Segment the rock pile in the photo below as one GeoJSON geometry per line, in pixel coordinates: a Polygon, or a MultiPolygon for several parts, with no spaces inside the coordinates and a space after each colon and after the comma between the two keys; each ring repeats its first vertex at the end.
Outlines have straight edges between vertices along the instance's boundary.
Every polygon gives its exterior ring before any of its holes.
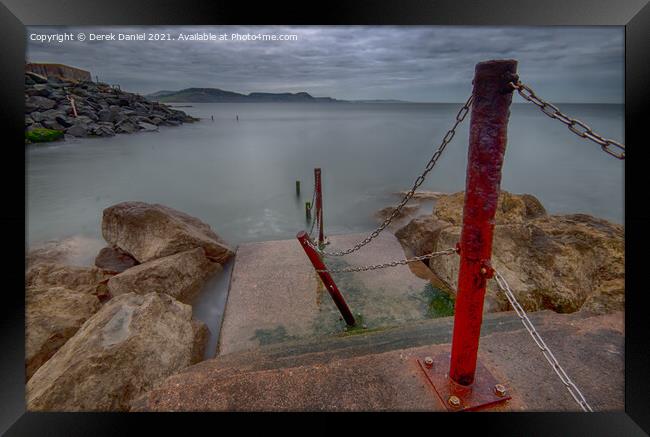
{"type": "MultiPolygon", "coordinates": [[[[493,267],[501,273],[510,285],[520,304],[528,311],[548,309],[562,313],[584,310],[596,313],[606,313],[624,308],[624,230],[622,226],[584,214],[548,215],[539,200],[528,194],[519,195],[501,192],[495,220],[492,260],[493,267]]],[[[414,218],[395,234],[405,248],[414,254],[419,255],[454,247],[461,237],[464,192],[439,196],[432,214],[414,218]]],[[[439,286],[452,294],[456,293],[459,262],[459,256],[432,258],[429,267],[439,280],[439,286]]],[[[500,292],[495,281],[489,281],[484,308],[488,312],[509,310],[509,304],[504,294],[500,292]]]]}
{"type": "Polygon", "coordinates": [[[158,130],[158,126],[177,126],[183,123],[193,122],[198,120],[182,111],[174,109],[167,105],[150,101],[140,95],[122,91],[105,83],[65,80],[54,77],[47,78],[31,72],[25,72],[25,127],[27,134],[31,131],[41,133],[44,129],[61,132],[73,137],[102,136],[112,136],[118,133],[158,130]],[[77,113],[75,118],[70,98],[73,100],[77,113]]]}
{"type": "Polygon", "coordinates": [[[202,221],[168,207],[137,202],[125,202],[105,209],[102,227],[109,246],[99,250],[94,266],[68,265],[66,261],[79,258],[79,240],[50,243],[29,253],[27,257],[26,289],[26,332],[27,406],[30,411],[115,411],[128,410],[131,400],[154,387],[157,382],[203,359],[209,332],[205,324],[192,318],[191,302],[209,277],[222,269],[221,265],[233,255],[233,251],[202,221]]]}

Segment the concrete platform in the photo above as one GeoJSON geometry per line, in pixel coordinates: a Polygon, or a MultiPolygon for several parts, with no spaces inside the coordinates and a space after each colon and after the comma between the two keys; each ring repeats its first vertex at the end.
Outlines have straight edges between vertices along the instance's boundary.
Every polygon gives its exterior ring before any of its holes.
{"type": "MultiPolygon", "coordinates": [[[[296,340],[258,348],[249,352],[225,355],[197,364],[166,380],[156,388],[134,402],[133,411],[445,411],[415,359],[448,351],[453,318],[439,318],[411,323],[397,328],[307,340],[296,340]]],[[[581,313],[565,315],[544,311],[530,314],[531,319],[549,347],[595,411],[623,411],[624,405],[624,317],[622,312],[597,316],[581,313]]],[[[485,315],[478,357],[495,377],[507,387],[513,399],[498,407],[492,407],[487,411],[581,411],[513,312],[485,315]]]]}
{"type": "MultiPolygon", "coordinates": [[[[243,244],[237,250],[218,346],[218,355],[254,349],[266,345],[301,339],[332,336],[344,332],[345,324],[297,240],[288,240],[243,244]]],[[[425,268],[419,278],[408,266],[401,266],[360,273],[345,273],[332,275],[354,314],[369,331],[396,326],[441,315],[440,308],[454,308],[452,299],[432,287],[426,277],[425,268]]],[[[392,234],[385,232],[361,250],[345,257],[325,259],[331,269],[355,265],[377,264],[406,258],[402,247],[392,234]]],[[[350,247],[364,238],[365,233],[339,236],[331,236],[328,251],[350,247]]]]}

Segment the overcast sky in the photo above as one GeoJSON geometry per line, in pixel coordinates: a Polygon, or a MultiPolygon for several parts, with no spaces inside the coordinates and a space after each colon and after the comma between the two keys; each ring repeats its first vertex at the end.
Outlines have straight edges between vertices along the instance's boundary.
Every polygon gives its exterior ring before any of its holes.
{"type": "Polygon", "coordinates": [[[520,79],[536,89],[541,96],[556,102],[589,102],[624,103],[624,27],[477,27],[455,26],[237,26],[109,27],[58,27],[28,26],[28,61],[63,63],[89,70],[102,81],[120,85],[125,90],[144,94],[162,90],[177,90],[190,87],[211,87],[240,92],[291,92],[306,91],[315,96],[326,96],[342,99],[397,99],[422,102],[463,102],[470,91],[474,65],[482,60],[511,58],[519,60],[520,79]],[[63,32],[83,33],[125,33],[152,32],[169,33],[175,38],[181,33],[207,32],[233,34],[296,34],[298,41],[182,41],[42,42],[30,41],[30,33],[51,34],[63,32]]]}

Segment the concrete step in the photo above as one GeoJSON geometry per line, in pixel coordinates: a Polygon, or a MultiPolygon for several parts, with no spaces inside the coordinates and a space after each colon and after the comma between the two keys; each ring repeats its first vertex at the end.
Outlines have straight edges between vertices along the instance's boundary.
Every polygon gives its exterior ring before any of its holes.
{"type": "MultiPolygon", "coordinates": [[[[448,360],[436,358],[449,351],[452,325],[451,317],[417,322],[398,327],[350,335],[341,335],[327,338],[295,340],[258,348],[252,351],[228,354],[197,364],[170,378],[134,403],[134,411],[218,411],[225,410],[268,411],[298,410],[357,411],[406,410],[444,411],[443,406],[416,360],[427,356],[436,357],[434,368],[443,373],[448,369],[448,360]]],[[[531,319],[561,364],[596,411],[622,411],[624,406],[623,313],[596,315],[578,313],[566,315],[546,311],[531,314],[531,319]]],[[[478,359],[509,391],[513,399],[489,410],[497,411],[581,411],[521,324],[516,314],[510,312],[485,315],[478,359]]]]}
{"type": "MultiPolygon", "coordinates": [[[[348,333],[344,332],[324,337],[296,339],[262,346],[251,350],[219,355],[220,368],[233,367],[250,370],[261,370],[328,362],[334,359],[342,359],[428,345],[446,344],[451,342],[453,325],[453,317],[444,317],[413,322],[404,325],[372,330],[359,330],[348,333]]],[[[520,321],[513,312],[485,314],[482,329],[482,336],[494,333],[516,331],[524,329],[520,321]]],[[[540,324],[554,313],[550,310],[531,314],[530,319],[540,324]]],[[[566,317],[576,321],[588,316],[584,314],[577,313],[566,317]]]]}

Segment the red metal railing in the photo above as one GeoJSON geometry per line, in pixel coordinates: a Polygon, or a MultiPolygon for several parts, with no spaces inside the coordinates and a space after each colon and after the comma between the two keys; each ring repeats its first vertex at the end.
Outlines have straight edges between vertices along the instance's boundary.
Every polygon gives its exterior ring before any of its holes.
{"type": "Polygon", "coordinates": [[[327,269],[320,256],[313,247],[313,243],[305,231],[301,231],[296,236],[301,245],[318,274],[325,287],[332,298],[343,317],[347,325],[354,326],[356,322],[353,315],[339,290],[327,269]]]}

